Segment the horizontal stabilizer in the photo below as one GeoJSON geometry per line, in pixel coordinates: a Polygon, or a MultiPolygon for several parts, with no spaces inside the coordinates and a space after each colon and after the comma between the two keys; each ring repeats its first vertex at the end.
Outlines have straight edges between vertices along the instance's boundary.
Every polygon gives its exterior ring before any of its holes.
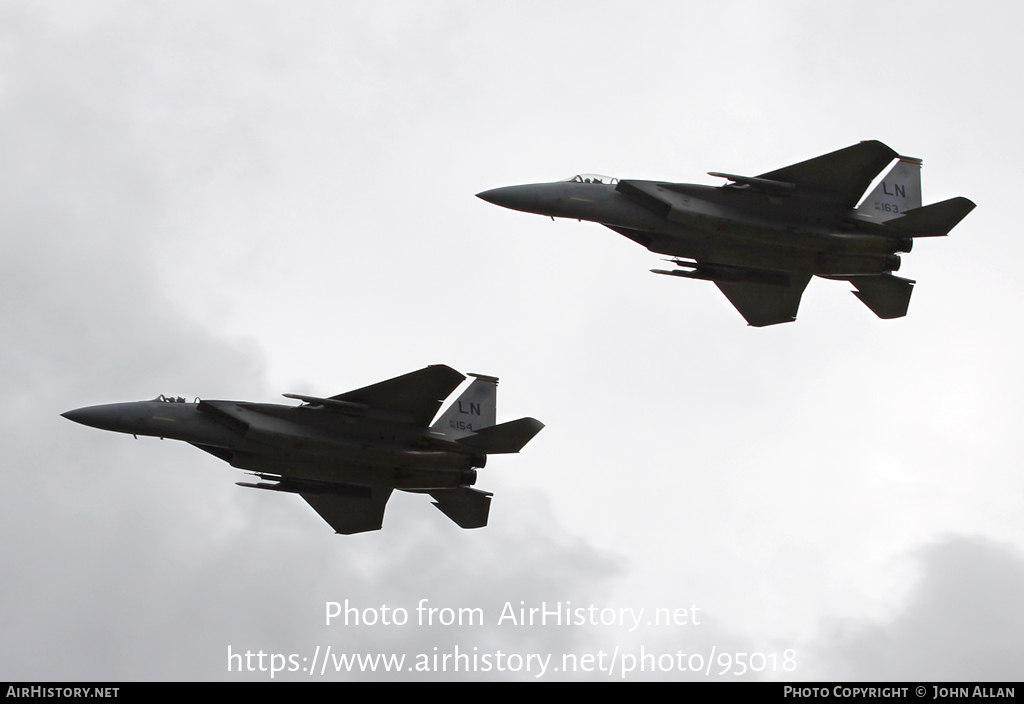
{"type": "Polygon", "coordinates": [[[487,454],[495,454],[518,453],[540,430],[544,428],[544,424],[534,418],[522,418],[517,420],[484,428],[474,434],[458,439],[456,443],[487,454]]]}
{"type": "Polygon", "coordinates": [[[848,280],[859,290],[851,292],[856,296],[881,319],[890,319],[902,317],[906,315],[915,282],[888,274],[882,274],[875,276],[864,276],[852,277],[848,280]]]}
{"type": "Polygon", "coordinates": [[[479,528],[487,525],[489,510],[492,494],[467,487],[462,487],[454,489],[445,489],[433,490],[428,493],[434,500],[434,505],[459,526],[465,529],[479,528]]]}
{"type": "Polygon", "coordinates": [[[942,236],[946,235],[968,214],[976,207],[975,203],[965,197],[957,197],[908,211],[902,216],[885,222],[885,229],[893,231],[894,236],[921,237],[942,236]]]}

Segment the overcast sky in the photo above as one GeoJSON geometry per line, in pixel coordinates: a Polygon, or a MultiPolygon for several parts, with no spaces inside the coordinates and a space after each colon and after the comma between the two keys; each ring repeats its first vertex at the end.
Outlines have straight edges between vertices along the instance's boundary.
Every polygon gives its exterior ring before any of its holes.
{"type": "Polygon", "coordinates": [[[1024,475],[1021,471],[1022,238],[1018,212],[1022,134],[1020,9],[1008,3],[854,2],[698,3],[662,2],[34,2],[0,1],[0,467],[0,678],[11,680],[267,680],[269,671],[229,672],[228,649],[323,658],[323,652],[406,655],[459,653],[521,655],[488,672],[279,672],[274,679],[741,679],[720,655],[762,653],[765,679],[1022,679],[1024,642],[1024,475]],[[837,281],[812,280],[794,324],[751,329],[711,283],[651,276],[660,258],[598,224],[544,218],[497,208],[473,196],[496,186],[557,180],[580,172],[712,184],[707,170],[756,175],[864,140],[923,159],[924,203],[965,195],[979,205],[947,238],[917,241],[899,273],[917,281],[907,318],[880,321],[837,281]],[[335,395],[435,363],[500,377],[498,421],[533,415],[548,426],[518,456],[492,457],[476,486],[494,492],[489,527],[463,532],[419,495],[395,494],[380,532],[339,537],[298,497],[238,488],[245,474],[183,443],[105,433],[71,423],[58,414],[82,406],[172,395],[274,402],[285,392],[335,395]],[[641,610],[643,624],[559,627],[497,624],[505,605],[641,610]],[[346,600],[362,608],[405,608],[411,619],[404,627],[325,625],[325,603],[346,600]],[[482,608],[485,626],[417,626],[416,606],[424,599],[435,608],[482,608]],[[641,652],[686,655],[687,671],[622,671],[641,652]],[[615,670],[564,673],[563,655],[614,654],[615,670]],[[686,625],[646,626],[656,608],[685,609],[686,625]]]}

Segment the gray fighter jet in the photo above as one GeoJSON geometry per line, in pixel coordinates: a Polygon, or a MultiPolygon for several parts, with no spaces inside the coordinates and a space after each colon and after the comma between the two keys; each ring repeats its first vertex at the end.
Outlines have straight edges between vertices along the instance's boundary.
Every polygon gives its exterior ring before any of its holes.
{"type": "Polygon", "coordinates": [[[729,182],[721,187],[653,181],[623,180],[595,175],[579,175],[561,182],[499,188],[479,193],[477,197],[504,207],[537,214],[598,222],[659,254],[667,255],[677,268],[653,273],[713,281],[752,327],[795,321],[802,294],[811,276],[849,281],[857,290],[852,292],[881,319],[906,316],[914,281],[892,275],[900,266],[899,252],[909,252],[915,238],[945,235],[976,206],[963,196],[922,207],[919,159],[901,156],[880,141],[865,142],[755,177],[708,172],[729,182]],[[866,198],[861,197],[888,166],[893,165],[866,198]]]}
{"type": "Polygon", "coordinates": [[[474,380],[451,406],[431,425],[443,402],[467,377],[447,366],[435,365],[328,399],[289,393],[283,396],[304,402],[297,406],[225,401],[158,397],[154,400],[87,407],[61,414],[72,421],[105,430],[185,441],[261,479],[259,483],[237,482],[240,486],[298,494],[340,534],[350,534],[381,529],[385,505],[394,489],[431,495],[435,506],[463,529],[486,526],[492,494],[471,488],[489,454],[516,453],[545,426],[531,417],[496,425],[496,377],[473,374],[474,380]]]}

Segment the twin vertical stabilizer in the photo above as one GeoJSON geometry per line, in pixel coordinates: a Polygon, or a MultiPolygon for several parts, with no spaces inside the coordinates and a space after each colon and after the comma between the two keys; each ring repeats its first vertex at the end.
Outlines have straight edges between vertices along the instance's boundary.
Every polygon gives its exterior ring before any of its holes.
{"type": "Polygon", "coordinates": [[[921,207],[922,203],[921,172],[922,160],[910,157],[901,156],[896,164],[883,178],[856,210],[861,213],[881,222],[900,216],[907,211],[921,207]]]}
{"type": "Polygon", "coordinates": [[[471,435],[486,427],[494,426],[496,422],[496,390],[498,381],[497,377],[473,374],[474,380],[459,397],[440,417],[431,427],[432,432],[452,441],[471,435]]]}
{"type": "Polygon", "coordinates": [[[469,374],[476,378],[463,393],[440,417],[431,427],[432,434],[486,454],[498,454],[517,453],[545,426],[534,418],[524,418],[496,425],[496,396],[497,378],[476,374],[469,374]]]}

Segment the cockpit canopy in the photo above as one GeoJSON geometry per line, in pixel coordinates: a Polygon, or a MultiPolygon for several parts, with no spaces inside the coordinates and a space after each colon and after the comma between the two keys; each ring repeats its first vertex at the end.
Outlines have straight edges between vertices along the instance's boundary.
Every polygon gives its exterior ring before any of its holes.
{"type": "Polygon", "coordinates": [[[578,174],[572,177],[563,180],[563,182],[590,183],[596,183],[610,185],[614,185],[618,184],[618,179],[613,177],[606,176],[598,174],[586,173],[582,174],[578,174]]]}
{"type": "Polygon", "coordinates": [[[174,403],[185,403],[186,399],[183,397],[167,396],[160,394],[155,398],[151,400],[155,402],[174,403]]]}

